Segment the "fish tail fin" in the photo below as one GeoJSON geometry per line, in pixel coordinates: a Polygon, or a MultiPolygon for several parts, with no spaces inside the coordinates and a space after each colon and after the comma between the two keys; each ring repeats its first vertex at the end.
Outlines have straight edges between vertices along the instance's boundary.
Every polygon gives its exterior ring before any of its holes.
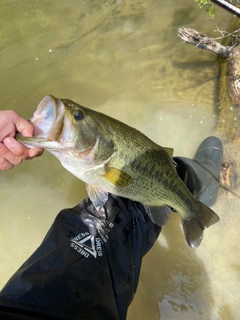
{"type": "Polygon", "coordinates": [[[193,248],[194,247],[198,247],[202,241],[204,228],[205,229],[216,223],[220,220],[218,216],[215,212],[205,205],[203,203],[199,202],[201,207],[201,210],[199,214],[193,218],[189,220],[182,220],[182,224],[185,237],[186,240],[189,246],[193,248]]]}

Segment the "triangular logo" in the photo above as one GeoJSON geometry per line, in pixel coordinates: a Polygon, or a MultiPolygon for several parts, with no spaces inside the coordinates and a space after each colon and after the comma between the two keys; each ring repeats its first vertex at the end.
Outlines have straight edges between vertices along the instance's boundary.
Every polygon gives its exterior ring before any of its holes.
{"type": "Polygon", "coordinates": [[[71,243],[72,242],[83,249],[84,250],[95,257],[96,259],[97,254],[95,246],[94,236],[93,235],[90,235],[86,236],[80,240],[71,239],[71,243]]]}

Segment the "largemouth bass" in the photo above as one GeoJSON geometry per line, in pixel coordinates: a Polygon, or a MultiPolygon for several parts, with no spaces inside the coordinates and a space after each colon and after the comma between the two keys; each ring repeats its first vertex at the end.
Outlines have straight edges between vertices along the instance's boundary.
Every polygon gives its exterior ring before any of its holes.
{"type": "Polygon", "coordinates": [[[31,120],[35,128],[34,137],[24,137],[18,134],[17,139],[27,147],[40,147],[46,149],[57,157],[65,168],[77,177],[87,183],[88,194],[96,209],[102,208],[107,200],[110,193],[142,203],[151,220],[159,226],[165,225],[173,208],[181,215],[184,234],[189,246],[196,247],[200,245],[203,235],[203,230],[220,220],[215,212],[194,198],[178,175],[172,162],[173,149],[159,146],[137,130],[115,119],[103,114],[81,106],[71,100],[54,98],[53,96],[46,96],[39,104],[31,120]]]}

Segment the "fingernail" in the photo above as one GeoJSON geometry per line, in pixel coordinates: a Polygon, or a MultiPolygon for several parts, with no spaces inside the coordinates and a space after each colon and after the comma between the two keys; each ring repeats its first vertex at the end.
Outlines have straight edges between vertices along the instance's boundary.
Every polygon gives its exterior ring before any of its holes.
{"type": "Polygon", "coordinates": [[[26,128],[21,132],[23,136],[30,137],[32,137],[33,133],[33,129],[31,128],[26,128]]]}

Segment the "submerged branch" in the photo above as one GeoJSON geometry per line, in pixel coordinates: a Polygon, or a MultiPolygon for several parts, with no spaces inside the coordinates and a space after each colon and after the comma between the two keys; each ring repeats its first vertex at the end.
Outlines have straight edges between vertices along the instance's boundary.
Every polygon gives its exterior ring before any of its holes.
{"type": "Polygon", "coordinates": [[[202,49],[211,51],[215,53],[219,56],[226,58],[229,56],[231,49],[232,48],[228,46],[226,47],[215,41],[214,39],[210,38],[203,34],[193,29],[189,28],[181,27],[183,28],[179,28],[179,32],[178,34],[181,39],[182,40],[186,42],[202,49]]]}
{"type": "Polygon", "coordinates": [[[192,29],[182,28],[179,29],[179,37],[184,41],[202,49],[208,50],[213,52],[219,56],[218,59],[220,71],[220,75],[218,83],[218,120],[216,126],[214,135],[218,136],[225,145],[223,162],[228,166],[221,168],[221,185],[229,191],[234,189],[234,195],[236,195],[235,189],[239,187],[239,178],[240,140],[240,19],[236,17],[233,20],[229,28],[228,32],[223,32],[218,29],[217,31],[221,33],[221,39],[224,39],[224,46],[203,34],[192,29]]]}

